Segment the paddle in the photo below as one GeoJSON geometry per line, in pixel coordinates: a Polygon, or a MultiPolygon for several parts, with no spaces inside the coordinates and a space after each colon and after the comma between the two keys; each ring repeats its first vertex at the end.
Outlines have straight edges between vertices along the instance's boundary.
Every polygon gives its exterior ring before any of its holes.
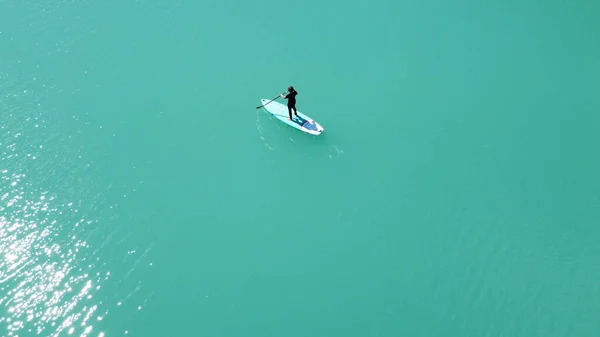
{"type": "Polygon", "coordinates": [[[263,105],[255,107],[257,108],[255,109],[258,109],[265,106],[266,105],[275,100],[279,98],[281,96],[279,95],[273,99],[272,100],[268,102],[263,105]]]}

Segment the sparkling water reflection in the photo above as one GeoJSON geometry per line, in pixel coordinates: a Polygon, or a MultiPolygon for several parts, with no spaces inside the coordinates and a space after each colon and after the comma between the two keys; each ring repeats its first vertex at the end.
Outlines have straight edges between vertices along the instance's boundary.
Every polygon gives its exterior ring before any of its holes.
{"type": "Polygon", "coordinates": [[[72,228],[91,221],[77,216],[77,212],[72,203],[60,203],[46,191],[37,191],[27,187],[25,174],[13,172],[5,169],[2,173],[2,194],[0,198],[0,253],[2,257],[0,261],[0,304],[5,310],[0,319],[0,323],[7,328],[7,336],[16,336],[27,332],[47,336],[56,336],[66,330],[70,335],[78,330],[86,337],[93,330],[92,317],[97,316],[98,304],[88,303],[93,297],[94,290],[100,289],[101,283],[109,277],[109,273],[97,273],[93,274],[81,267],[81,260],[85,260],[89,248],[86,242],[75,235],[66,236],[66,241],[62,233],[67,226],[72,228]]]}
{"type": "Polygon", "coordinates": [[[64,181],[58,177],[65,175],[59,169],[45,170],[50,166],[56,167],[56,162],[48,161],[43,144],[33,144],[28,131],[45,125],[38,118],[20,117],[14,114],[7,114],[2,120],[12,127],[3,129],[0,139],[0,309],[0,336],[23,336],[27,335],[56,336],[66,333],[83,336],[102,335],[103,331],[94,331],[93,323],[99,321],[106,314],[101,310],[102,300],[96,300],[94,296],[104,282],[110,277],[110,273],[97,265],[99,259],[86,240],[82,226],[94,223],[83,215],[76,206],[81,204],[64,199],[64,181]],[[40,156],[47,159],[39,160],[40,156]]]}

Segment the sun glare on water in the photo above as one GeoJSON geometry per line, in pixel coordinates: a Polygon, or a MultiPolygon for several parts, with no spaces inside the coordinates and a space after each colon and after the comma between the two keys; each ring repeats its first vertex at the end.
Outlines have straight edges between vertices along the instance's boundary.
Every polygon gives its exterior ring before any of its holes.
{"type": "Polygon", "coordinates": [[[42,336],[59,336],[65,333],[83,336],[103,336],[102,331],[94,331],[92,322],[101,320],[104,313],[97,312],[101,302],[95,303],[93,298],[95,290],[100,289],[101,283],[109,277],[109,273],[91,272],[98,261],[86,261],[93,255],[85,241],[77,237],[77,231],[72,230],[82,224],[91,222],[79,216],[71,203],[60,203],[46,191],[37,191],[26,183],[25,175],[3,170],[0,175],[2,188],[0,198],[0,309],[0,324],[5,330],[0,335],[7,336],[16,336],[36,334],[42,336]]]}

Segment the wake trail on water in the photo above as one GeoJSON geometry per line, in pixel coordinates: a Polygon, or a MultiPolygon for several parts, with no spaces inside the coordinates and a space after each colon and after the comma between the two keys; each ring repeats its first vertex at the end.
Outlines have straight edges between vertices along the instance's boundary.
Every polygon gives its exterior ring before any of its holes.
{"type": "Polygon", "coordinates": [[[260,112],[258,111],[256,111],[256,126],[259,136],[259,140],[260,138],[266,148],[272,151],[274,148],[267,142],[265,137],[264,134],[264,129],[261,123],[260,122],[260,112]]]}

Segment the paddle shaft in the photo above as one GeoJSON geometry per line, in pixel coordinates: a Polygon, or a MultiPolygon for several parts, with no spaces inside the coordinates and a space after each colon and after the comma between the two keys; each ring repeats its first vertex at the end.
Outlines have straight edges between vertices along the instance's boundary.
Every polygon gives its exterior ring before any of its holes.
{"type": "Polygon", "coordinates": [[[255,107],[257,108],[255,109],[258,109],[265,106],[266,105],[275,100],[279,98],[281,96],[279,95],[273,99],[272,100],[268,102],[263,105],[255,107]]]}

